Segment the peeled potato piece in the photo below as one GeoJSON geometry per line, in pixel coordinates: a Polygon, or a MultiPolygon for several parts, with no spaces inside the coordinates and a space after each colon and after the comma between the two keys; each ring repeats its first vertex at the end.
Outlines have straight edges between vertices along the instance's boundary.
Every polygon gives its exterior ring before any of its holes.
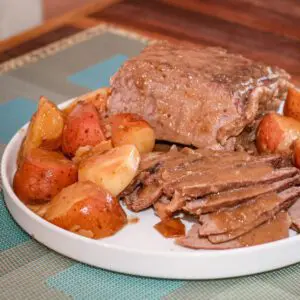
{"type": "Polygon", "coordinates": [[[64,189],[50,202],[44,217],[48,221],[62,228],[84,236],[96,239],[111,236],[122,228],[127,222],[126,215],[116,198],[112,196],[106,191],[98,186],[94,183],[88,181],[84,182],[78,182],[64,189]]]}
{"type": "Polygon", "coordinates": [[[292,152],[292,147],[293,143],[296,139],[300,138],[300,122],[292,118],[284,116],[274,113],[270,113],[263,117],[260,123],[257,131],[256,142],[257,148],[260,153],[277,153],[287,155],[292,152]]]}
{"type": "Polygon", "coordinates": [[[111,131],[111,136],[112,142],[114,146],[119,146],[127,144],[132,144],[136,146],[140,153],[147,153],[152,151],[154,147],[155,143],[155,136],[154,131],[150,125],[144,120],[139,116],[135,114],[125,113],[121,113],[110,117],[111,131]]]}
{"type": "Polygon", "coordinates": [[[77,180],[77,169],[74,163],[64,157],[61,153],[39,149],[32,149],[27,155],[18,169],[14,177],[13,187],[16,194],[25,204],[38,204],[49,201],[65,187],[73,183],[77,180]]]}
{"type": "Polygon", "coordinates": [[[22,145],[19,153],[19,157],[18,161],[20,163],[30,150],[36,148],[40,147],[49,150],[53,150],[58,149],[61,145],[61,141],[64,124],[64,120],[63,116],[61,112],[56,106],[56,105],[44,97],[41,97],[38,106],[37,112],[32,116],[28,130],[25,138],[22,145]]]}
{"type": "Polygon", "coordinates": [[[287,98],[285,102],[284,109],[284,115],[290,117],[291,117],[299,121],[300,121],[300,91],[292,88],[289,88],[287,98]]]}
{"type": "Polygon", "coordinates": [[[79,165],[79,171],[78,175],[79,181],[84,181],[88,180],[94,182],[108,191],[114,196],[116,196],[122,192],[129,184],[135,176],[137,172],[140,160],[140,155],[137,149],[134,145],[126,145],[114,148],[103,154],[97,154],[83,161],[79,165]]]}
{"type": "Polygon", "coordinates": [[[74,109],[70,113],[66,119],[66,123],[63,131],[62,140],[62,149],[65,154],[71,157],[74,156],[78,148],[84,146],[94,146],[106,139],[105,138],[102,129],[100,117],[94,105],[90,103],[78,103],[74,109]]]}
{"type": "Polygon", "coordinates": [[[107,101],[108,98],[111,93],[111,89],[107,87],[105,88],[101,88],[94,91],[88,93],[79,97],[67,107],[63,110],[63,114],[67,115],[73,110],[78,103],[90,103],[94,105],[98,111],[99,113],[103,113],[106,111],[107,101]]]}

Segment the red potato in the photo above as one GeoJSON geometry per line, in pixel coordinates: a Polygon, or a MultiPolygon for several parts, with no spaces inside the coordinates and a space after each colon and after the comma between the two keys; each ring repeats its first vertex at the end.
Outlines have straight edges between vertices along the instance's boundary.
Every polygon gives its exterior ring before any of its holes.
{"type": "Polygon", "coordinates": [[[86,146],[94,146],[106,139],[105,138],[102,129],[100,117],[94,105],[90,103],[78,103],[74,109],[70,113],[67,117],[65,126],[63,131],[62,140],[62,149],[65,154],[71,157],[73,157],[79,147],[86,146]]]}
{"type": "Polygon", "coordinates": [[[16,195],[26,204],[40,204],[49,201],[65,187],[77,181],[77,169],[74,163],[66,158],[61,153],[39,149],[32,149],[27,155],[18,169],[14,177],[13,186],[16,195]]]}
{"type": "Polygon", "coordinates": [[[294,149],[292,158],[293,162],[293,163],[296,167],[300,169],[300,139],[297,139],[294,143],[294,149]]]}
{"type": "Polygon", "coordinates": [[[61,145],[61,141],[64,124],[64,119],[62,113],[56,106],[56,105],[44,97],[41,97],[38,106],[37,112],[32,116],[29,127],[21,148],[19,152],[18,163],[19,165],[23,159],[31,149],[39,148],[43,148],[49,150],[54,150],[58,149],[61,145]]]}
{"type": "Polygon", "coordinates": [[[111,136],[112,142],[114,146],[121,146],[127,144],[132,144],[136,146],[140,153],[147,153],[152,151],[154,147],[155,143],[155,135],[154,131],[150,125],[144,120],[139,116],[135,114],[125,113],[121,113],[110,117],[111,132],[111,136]]]}
{"type": "Polygon", "coordinates": [[[111,93],[111,89],[107,87],[103,88],[101,88],[83,95],[79,97],[67,107],[63,110],[63,113],[67,116],[74,108],[78,103],[90,103],[94,105],[100,114],[105,113],[105,112],[107,108],[107,100],[109,96],[111,93]]]}
{"type": "Polygon", "coordinates": [[[140,155],[137,149],[134,145],[124,145],[119,147],[114,148],[103,154],[96,154],[82,161],[79,165],[78,177],[79,181],[91,181],[105,189],[114,196],[116,196],[122,192],[129,184],[135,176],[139,167],[140,155]]]}
{"type": "Polygon", "coordinates": [[[274,113],[269,113],[263,117],[259,125],[256,136],[256,144],[257,148],[260,153],[278,153],[284,155],[289,155],[292,151],[292,147],[293,143],[296,139],[300,138],[300,122],[292,118],[284,116],[274,113]]]}
{"type": "Polygon", "coordinates": [[[284,115],[290,117],[291,117],[299,121],[300,121],[300,91],[292,88],[289,88],[287,98],[285,102],[284,109],[284,115]]]}
{"type": "Polygon", "coordinates": [[[92,182],[87,181],[85,182],[78,182],[64,189],[57,195],[53,199],[50,203],[44,216],[46,220],[62,228],[84,236],[96,239],[113,235],[123,227],[127,222],[126,215],[116,198],[113,197],[107,192],[92,182]]]}

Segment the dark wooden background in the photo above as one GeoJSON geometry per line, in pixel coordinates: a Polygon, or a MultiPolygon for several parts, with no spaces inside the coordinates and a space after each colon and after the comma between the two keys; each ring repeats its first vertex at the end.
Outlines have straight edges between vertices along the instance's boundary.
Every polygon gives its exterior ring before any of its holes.
{"type": "Polygon", "coordinates": [[[0,62],[15,57],[59,39],[104,22],[115,24],[134,31],[159,38],[163,38],[179,40],[185,40],[205,45],[222,46],[233,52],[241,53],[251,58],[282,67],[292,74],[294,82],[300,84],[300,0],[147,0],[128,0],[120,1],[114,0],[103,0],[98,4],[94,4],[61,17],[57,20],[52,20],[40,27],[25,34],[0,43],[0,62]]]}

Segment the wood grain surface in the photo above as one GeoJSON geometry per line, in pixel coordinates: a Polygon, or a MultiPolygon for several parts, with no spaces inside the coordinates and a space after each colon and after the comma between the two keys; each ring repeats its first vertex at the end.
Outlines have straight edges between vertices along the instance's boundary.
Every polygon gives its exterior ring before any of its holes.
{"type": "Polygon", "coordinates": [[[285,69],[293,75],[293,82],[300,84],[300,0],[274,0],[270,1],[260,0],[155,0],[148,1],[140,0],[109,1],[104,4],[91,6],[75,13],[67,18],[60,18],[58,25],[45,31],[47,22],[44,26],[41,35],[37,34],[32,40],[29,36],[23,40],[19,37],[18,43],[13,43],[11,47],[0,42],[0,61],[39,47],[41,38],[44,44],[49,39],[49,42],[71,34],[87,28],[92,27],[102,22],[108,22],[147,35],[167,39],[184,40],[200,44],[225,47],[232,52],[240,53],[256,60],[260,60],[273,65],[277,65],[285,69]],[[55,32],[50,39],[49,32],[55,32]]]}

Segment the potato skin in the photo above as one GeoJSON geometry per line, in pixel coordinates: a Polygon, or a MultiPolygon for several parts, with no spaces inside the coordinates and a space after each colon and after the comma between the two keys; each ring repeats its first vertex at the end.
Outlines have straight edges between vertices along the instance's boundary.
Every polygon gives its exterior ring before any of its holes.
{"type": "Polygon", "coordinates": [[[13,188],[17,196],[26,204],[40,204],[49,201],[65,187],[77,181],[77,169],[74,163],[64,157],[61,153],[39,149],[32,149],[27,155],[18,169],[14,177],[13,188]]]}
{"type": "Polygon", "coordinates": [[[284,115],[290,117],[291,117],[299,121],[300,121],[300,91],[297,90],[292,88],[289,88],[287,98],[285,102],[284,109],[284,115]]]}
{"type": "Polygon", "coordinates": [[[66,123],[63,131],[62,140],[62,149],[65,154],[70,157],[74,156],[78,148],[84,146],[94,146],[106,139],[105,138],[102,129],[100,117],[94,105],[90,103],[78,103],[74,109],[70,113],[66,119],[66,123]]]}
{"type": "Polygon", "coordinates": [[[56,106],[56,105],[44,97],[41,97],[39,101],[37,112],[32,116],[26,136],[23,141],[22,145],[19,152],[18,163],[19,165],[23,159],[31,149],[42,148],[48,150],[54,150],[58,149],[61,145],[62,134],[64,126],[64,118],[62,113],[56,106]]]}
{"type": "Polygon", "coordinates": [[[152,151],[154,147],[155,143],[155,135],[154,131],[148,122],[147,122],[138,115],[129,113],[122,113],[111,116],[109,120],[111,127],[111,136],[112,142],[115,147],[124,145],[128,144],[132,144],[136,146],[140,153],[147,153],[152,151]]]}
{"type": "Polygon", "coordinates": [[[270,113],[265,115],[259,124],[256,136],[256,144],[257,148],[260,153],[278,153],[283,155],[287,155],[291,154],[293,142],[300,137],[300,122],[292,118],[284,116],[274,113],[270,113]]]}
{"type": "Polygon", "coordinates": [[[96,239],[113,235],[123,227],[127,222],[126,215],[116,198],[112,197],[109,193],[92,182],[87,181],[85,182],[78,182],[70,186],[63,189],[50,203],[44,218],[48,221],[62,228],[84,236],[96,239]]]}
{"type": "Polygon", "coordinates": [[[292,159],[293,163],[295,166],[296,167],[300,169],[300,139],[297,139],[294,143],[294,149],[292,159]]]}
{"type": "Polygon", "coordinates": [[[106,190],[114,196],[119,195],[130,183],[137,173],[140,161],[140,155],[137,149],[134,145],[124,145],[112,149],[102,154],[96,154],[84,160],[79,164],[78,177],[79,181],[92,181],[106,190]]]}

